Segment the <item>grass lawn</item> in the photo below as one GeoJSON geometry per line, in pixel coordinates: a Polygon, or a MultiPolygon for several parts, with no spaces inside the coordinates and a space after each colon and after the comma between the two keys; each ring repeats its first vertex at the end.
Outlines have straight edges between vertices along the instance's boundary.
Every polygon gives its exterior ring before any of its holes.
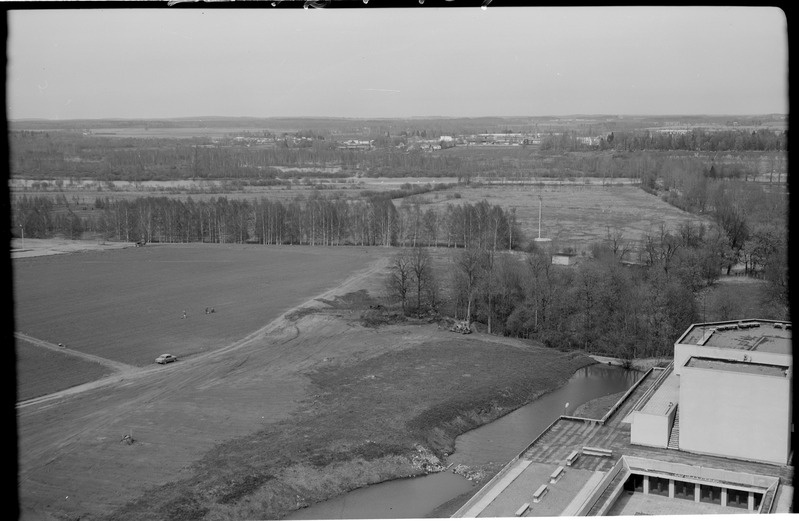
{"type": "Polygon", "coordinates": [[[109,368],[99,363],[85,360],[65,353],[60,353],[28,342],[24,340],[16,339],[16,358],[18,375],[36,375],[36,378],[18,378],[17,385],[17,401],[26,400],[92,381],[112,372],[109,368]]]}
{"type": "Polygon", "coordinates": [[[192,244],[188,245],[149,245],[143,248],[81,253],[13,260],[16,330],[36,338],[54,343],[62,342],[79,351],[138,366],[150,365],[160,353],[171,353],[183,358],[225,346],[260,328],[285,311],[340,283],[348,276],[385,254],[377,248],[326,248],[192,244]],[[215,313],[205,314],[206,307],[214,307],[215,313]]]}
{"type": "Polygon", "coordinates": [[[789,310],[780,305],[771,298],[768,291],[768,282],[761,280],[740,276],[742,277],[723,277],[713,287],[704,289],[697,298],[697,308],[702,321],[710,322],[746,318],[781,320],[790,320],[789,310]]]}
{"type": "Polygon", "coordinates": [[[626,391],[612,394],[589,401],[577,408],[571,416],[595,419],[599,420],[612,408],[625,393],[626,391]]]}
{"type": "Polygon", "coordinates": [[[709,221],[671,206],[657,197],[632,186],[595,186],[565,185],[561,186],[488,186],[468,188],[460,187],[447,189],[432,195],[423,196],[427,203],[423,206],[443,209],[447,204],[476,203],[485,200],[491,205],[498,205],[508,210],[515,209],[521,230],[528,241],[538,237],[539,213],[539,196],[542,197],[541,237],[550,238],[556,250],[572,246],[577,252],[588,251],[591,243],[603,241],[607,237],[608,227],[612,231],[617,228],[623,231],[625,240],[640,240],[645,234],[656,232],[662,222],[672,230],[685,221],[710,223],[709,221]],[[460,199],[448,199],[448,194],[456,192],[462,194],[460,199]]]}

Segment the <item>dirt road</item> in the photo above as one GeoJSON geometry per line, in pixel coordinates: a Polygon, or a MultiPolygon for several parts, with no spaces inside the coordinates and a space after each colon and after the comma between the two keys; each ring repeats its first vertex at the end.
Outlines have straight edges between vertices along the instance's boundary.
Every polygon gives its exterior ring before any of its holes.
{"type": "Polygon", "coordinates": [[[39,339],[30,336],[16,331],[15,336],[17,338],[51,350],[76,356],[85,360],[99,363],[121,373],[129,373],[134,372],[140,369],[138,367],[90,354],[71,349],[65,346],[58,345],[39,339]]]}
{"type": "MultiPolygon", "coordinates": [[[[289,415],[304,397],[308,382],[301,372],[329,355],[324,342],[298,339],[301,333],[284,315],[241,340],[218,350],[171,364],[140,369],[121,368],[119,373],[98,381],[18,404],[19,482],[22,519],[55,519],[64,514],[98,518],[144,493],[147,489],[183,477],[190,465],[220,442],[248,434],[289,415]],[[136,441],[132,444],[120,443],[127,434],[136,441]]],[[[323,306],[317,299],[348,292],[382,270],[387,262],[383,258],[340,285],[308,301],[300,307],[323,306]]],[[[340,321],[320,324],[322,337],[339,335],[350,326],[340,321]]],[[[324,320],[316,317],[305,317],[304,321],[324,320]]]]}

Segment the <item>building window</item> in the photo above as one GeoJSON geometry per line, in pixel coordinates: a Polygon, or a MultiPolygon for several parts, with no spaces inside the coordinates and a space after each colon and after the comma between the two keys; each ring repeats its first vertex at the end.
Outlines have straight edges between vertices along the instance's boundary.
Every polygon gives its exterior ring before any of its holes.
{"type": "Polygon", "coordinates": [[[733,489],[728,489],[727,494],[727,506],[737,508],[748,509],[748,497],[749,493],[745,491],[733,489]]]}
{"type": "Polygon", "coordinates": [[[706,485],[701,485],[700,490],[700,501],[706,503],[718,504],[719,506],[721,503],[721,488],[716,486],[706,485]]]}
{"type": "Polygon", "coordinates": [[[649,493],[652,494],[659,495],[667,497],[669,496],[669,480],[665,478],[659,477],[649,476],[649,493]]]}
{"type": "Polygon", "coordinates": [[[763,497],[763,494],[759,493],[755,493],[754,496],[754,510],[757,511],[759,510],[763,497]]]}
{"type": "Polygon", "coordinates": [[[643,492],[643,484],[644,476],[636,474],[632,474],[627,480],[624,485],[624,490],[628,492],[643,492]]]}
{"type": "Polygon", "coordinates": [[[692,501],[696,500],[695,499],[695,484],[691,482],[677,481],[675,479],[675,493],[674,498],[679,499],[684,499],[692,501]]]}

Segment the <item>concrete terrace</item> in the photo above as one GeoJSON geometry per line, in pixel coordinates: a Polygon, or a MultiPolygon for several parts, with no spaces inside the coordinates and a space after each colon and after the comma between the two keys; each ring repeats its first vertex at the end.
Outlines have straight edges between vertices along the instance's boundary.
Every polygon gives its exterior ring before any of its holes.
{"type": "MultiPolygon", "coordinates": [[[[779,476],[781,484],[792,486],[793,467],[746,461],[663,448],[648,447],[630,444],[630,423],[624,419],[636,408],[646,407],[653,400],[658,403],[670,399],[674,386],[669,385],[669,376],[657,368],[648,372],[617,406],[614,412],[602,421],[561,416],[524,451],[457,512],[454,517],[513,517],[522,505],[529,502],[529,507],[523,515],[527,517],[573,515],[582,508],[588,508],[587,501],[596,501],[587,514],[594,515],[605,501],[605,497],[626,475],[618,471],[620,456],[630,456],[688,465],[770,476],[779,476]],[[566,458],[574,451],[580,452],[587,447],[603,449],[613,452],[611,456],[582,454],[571,466],[566,466],[566,458]],[[538,503],[533,501],[533,493],[542,484],[547,484],[548,492],[538,503]],[[566,472],[555,484],[549,482],[550,474],[562,465],[566,472]],[[650,392],[651,387],[660,379],[665,387],[664,393],[650,392]],[[605,486],[606,494],[596,497],[595,492],[597,485],[605,486]]],[[[622,507],[624,512],[657,511],[659,507],[636,503],[638,499],[630,499],[632,506],[622,507]]],[[[651,498],[650,505],[657,500],[651,498]]]]}
{"type": "Polygon", "coordinates": [[[752,514],[748,510],[734,507],[723,507],[714,504],[696,503],[691,500],[678,501],[653,494],[631,493],[624,493],[606,514],[608,516],[658,515],[685,515],[718,514],[730,515],[741,514],[752,514]]]}
{"type": "Polygon", "coordinates": [[[753,321],[731,322],[695,325],[679,342],[684,344],[703,345],[710,347],[744,350],[760,351],[784,354],[791,354],[791,325],[786,326],[784,322],[760,321],[753,321]]]}
{"type": "Polygon", "coordinates": [[[691,357],[685,367],[704,368],[746,374],[753,374],[766,376],[783,377],[787,378],[788,367],[769,364],[745,363],[734,361],[716,359],[700,357],[691,357]]]}
{"type": "Polygon", "coordinates": [[[644,403],[640,409],[642,412],[654,414],[666,414],[670,407],[679,400],[679,377],[672,371],[665,378],[661,384],[654,392],[650,398],[644,403]]]}

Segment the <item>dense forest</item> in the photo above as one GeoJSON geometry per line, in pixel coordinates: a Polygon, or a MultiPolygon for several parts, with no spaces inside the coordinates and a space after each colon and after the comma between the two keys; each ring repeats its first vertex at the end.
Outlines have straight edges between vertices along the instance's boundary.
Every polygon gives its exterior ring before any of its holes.
{"type": "MultiPolygon", "coordinates": [[[[538,340],[548,346],[566,350],[579,349],[629,360],[638,357],[666,356],[671,352],[674,340],[685,330],[686,324],[704,321],[704,310],[700,308],[701,295],[717,283],[728,247],[728,239],[719,228],[711,228],[686,222],[673,233],[664,229],[645,238],[640,264],[623,262],[626,246],[617,234],[609,233],[607,239],[594,245],[592,255],[572,267],[553,265],[549,252],[532,247],[526,252],[508,252],[476,247],[452,251],[443,262],[446,268],[435,270],[431,255],[422,247],[404,249],[394,256],[386,282],[387,293],[406,313],[417,314],[445,311],[490,333],[538,340]]],[[[760,276],[765,280],[763,318],[788,319],[787,261],[784,241],[777,239],[762,251],[760,276]]]]}
{"type": "Polygon", "coordinates": [[[355,245],[475,247],[497,250],[518,248],[522,239],[515,213],[487,203],[448,205],[441,208],[423,210],[418,203],[405,203],[396,208],[388,193],[363,197],[358,200],[347,200],[337,196],[315,195],[309,198],[298,197],[287,203],[265,199],[250,201],[219,197],[204,201],[182,200],[165,197],[140,197],[133,200],[97,198],[91,208],[67,200],[65,196],[22,196],[14,199],[14,222],[23,228],[27,237],[45,238],[57,235],[78,239],[86,232],[110,241],[242,243],[275,244],[302,244],[316,246],[355,245]]]}

